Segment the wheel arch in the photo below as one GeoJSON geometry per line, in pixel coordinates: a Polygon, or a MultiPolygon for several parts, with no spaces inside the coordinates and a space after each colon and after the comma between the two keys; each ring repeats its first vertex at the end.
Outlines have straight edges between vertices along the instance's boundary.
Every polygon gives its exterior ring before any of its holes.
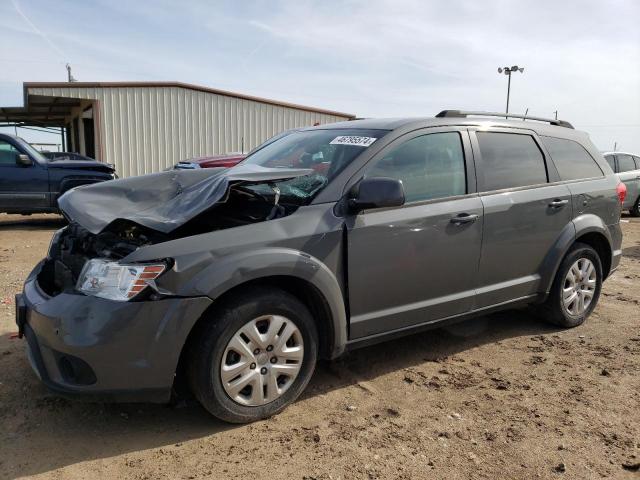
{"type": "Polygon", "coordinates": [[[207,319],[213,309],[229,298],[241,291],[256,287],[269,287],[281,289],[293,295],[306,305],[317,322],[320,341],[320,357],[329,359],[337,357],[345,350],[348,331],[346,312],[342,290],[335,276],[328,267],[314,257],[296,250],[280,248],[267,248],[226,257],[214,262],[190,281],[187,287],[195,295],[205,295],[213,300],[212,304],[192,325],[182,346],[181,363],[184,351],[198,325],[207,319]]]}
{"type": "Polygon", "coordinates": [[[264,288],[272,288],[282,290],[292,295],[304,303],[309,310],[318,327],[319,347],[319,358],[330,359],[339,355],[344,351],[346,344],[346,330],[343,338],[338,330],[341,322],[334,319],[334,313],[326,298],[316,285],[305,279],[289,275],[272,275],[255,278],[236,285],[230,288],[217,297],[213,303],[202,313],[192,326],[181,348],[175,372],[177,381],[174,385],[174,390],[182,391],[186,389],[184,373],[188,363],[188,353],[193,342],[197,340],[199,328],[204,322],[211,321],[210,316],[213,311],[225,302],[240,293],[251,289],[264,288]]]}
{"type": "Polygon", "coordinates": [[[576,218],[564,228],[543,263],[541,279],[543,291],[548,294],[558,269],[562,261],[571,247],[577,242],[584,243],[594,248],[600,257],[603,271],[603,280],[607,278],[611,270],[612,262],[612,239],[608,229],[600,217],[592,214],[586,214],[576,218]]]}

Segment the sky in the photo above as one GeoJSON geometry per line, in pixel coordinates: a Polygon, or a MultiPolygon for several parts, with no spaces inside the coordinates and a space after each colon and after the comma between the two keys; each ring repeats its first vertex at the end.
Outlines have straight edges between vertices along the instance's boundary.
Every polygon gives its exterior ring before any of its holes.
{"type": "MultiPolygon", "coordinates": [[[[510,112],[549,117],[557,116],[588,132],[600,150],[618,149],[640,153],[640,0],[482,0],[404,0],[296,1],[126,0],[0,0],[0,106],[21,105],[23,81],[65,81],[67,62],[78,81],[180,81],[370,117],[431,116],[444,109],[505,111],[507,77],[498,73],[498,67],[517,65],[525,70],[512,76],[510,112]]],[[[19,134],[31,141],[46,141],[47,136],[23,130],[19,134]]]]}

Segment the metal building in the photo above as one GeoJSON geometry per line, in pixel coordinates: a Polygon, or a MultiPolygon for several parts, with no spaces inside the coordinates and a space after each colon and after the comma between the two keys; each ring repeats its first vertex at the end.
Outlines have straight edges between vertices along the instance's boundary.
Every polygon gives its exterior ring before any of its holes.
{"type": "Polygon", "coordinates": [[[213,154],[248,151],[279,132],[289,129],[352,119],[354,115],[281,102],[177,82],[131,82],[97,83],[76,82],[72,83],[24,83],[24,107],[0,107],[0,121],[4,125],[31,126],[59,128],[65,150],[78,152],[115,165],[118,175],[125,177],[160,171],[184,159],[213,154]]]}

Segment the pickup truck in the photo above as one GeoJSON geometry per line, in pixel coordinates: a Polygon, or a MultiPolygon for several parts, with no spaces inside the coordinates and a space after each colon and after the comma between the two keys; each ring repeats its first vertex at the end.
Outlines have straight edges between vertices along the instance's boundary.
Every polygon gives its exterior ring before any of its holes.
{"type": "Polygon", "coordinates": [[[77,186],[101,182],[117,178],[114,166],[96,161],[49,160],[24,140],[14,135],[0,134],[0,212],[25,214],[38,213],[59,213],[57,201],[62,194],[77,186]]]}

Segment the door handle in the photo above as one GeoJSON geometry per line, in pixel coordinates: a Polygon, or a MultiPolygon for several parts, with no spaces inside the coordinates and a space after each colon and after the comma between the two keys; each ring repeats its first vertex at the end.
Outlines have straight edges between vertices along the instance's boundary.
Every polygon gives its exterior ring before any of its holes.
{"type": "Polygon", "coordinates": [[[472,223],[476,221],[479,217],[479,215],[475,214],[468,214],[465,213],[457,215],[457,216],[450,219],[450,223],[452,223],[458,225],[472,223]]]}
{"type": "Polygon", "coordinates": [[[568,204],[568,200],[554,199],[549,205],[549,207],[554,208],[561,208],[568,204]]]}

